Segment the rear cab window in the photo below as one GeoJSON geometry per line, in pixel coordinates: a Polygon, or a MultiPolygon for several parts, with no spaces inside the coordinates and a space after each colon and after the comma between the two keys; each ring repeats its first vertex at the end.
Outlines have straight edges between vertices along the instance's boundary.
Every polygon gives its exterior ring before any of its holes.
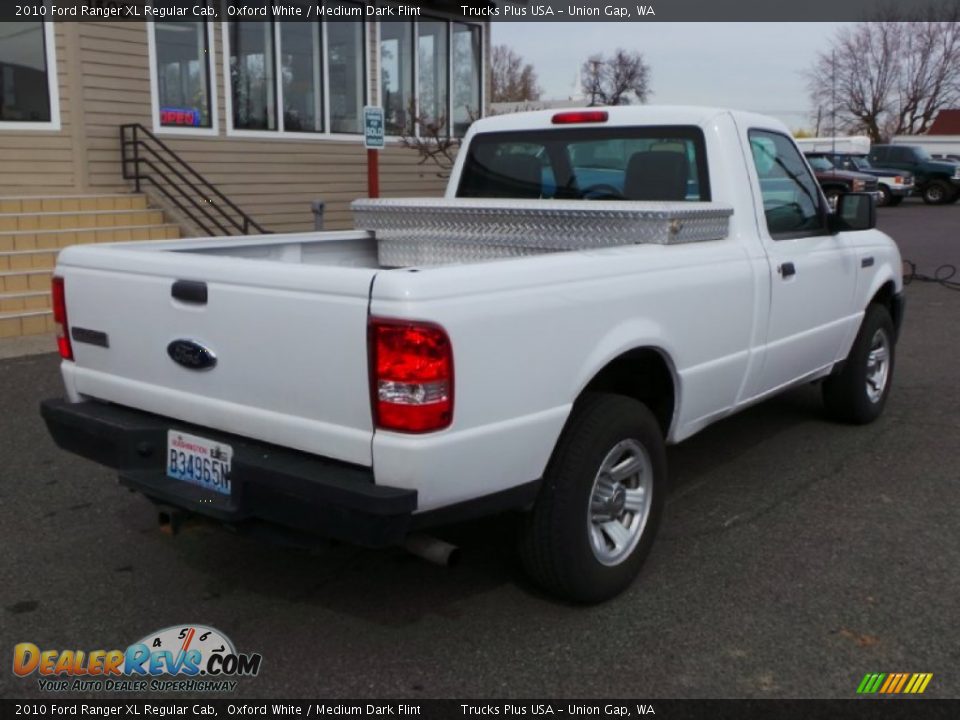
{"type": "Polygon", "coordinates": [[[572,128],[477,134],[469,145],[457,192],[457,197],[496,198],[613,200],[710,201],[710,190],[703,134],[699,128],[685,126],[572,128]]]}

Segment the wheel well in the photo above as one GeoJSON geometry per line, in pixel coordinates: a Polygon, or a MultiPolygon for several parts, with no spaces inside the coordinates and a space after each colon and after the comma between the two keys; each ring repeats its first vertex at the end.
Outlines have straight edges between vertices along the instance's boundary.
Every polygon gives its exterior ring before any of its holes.
{"type": "Polygon", "coordinates": [[[881,305],[887,309],[895,323],[899,319],[895,317],[897,310],[896,303],[894,303],[895,287],[893,281],[888,281],[878,290],[870,301],[869,305],[876,304],[881,305]]]}
{"type": "Polygon", "coordinates": [[[650,348],[641,348],[627,352],[613,360],[597,373],[582,392],[609,392],[634,398],[646,404],[658,421],[665,437],[669,432],[673,417],[676,399],[676,392],[673,375],[667,361],[660,351],[650,348]]]}

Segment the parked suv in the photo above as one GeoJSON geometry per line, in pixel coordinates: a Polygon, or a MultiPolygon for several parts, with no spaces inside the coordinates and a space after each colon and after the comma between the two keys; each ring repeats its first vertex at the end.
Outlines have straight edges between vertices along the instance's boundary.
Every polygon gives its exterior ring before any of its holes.
{"type": "Polygon", "coordinates": [[[864,192],[873,194],[876,199],[880,201],[877,178],[868,174],[838,169],[830,160],[823,156],[810,156],[808,161],[831,207],[835,209],[839,195],[854,192],[864,192]]]}
{"type": "Polygon", "coordinates": [[[806,157],[810,160],[815,157],[826,157],[837,169],[871,175],[877,178],[879,194],[877,202],[878,206],[895,206],[900,204],[904,198],[910,195],[914,189],[914,179],[911,172],[890,168],[880,168],[872,166],[866,155],[840,152],[805,152],[806,157]]]}
{"type": "Polygon", "coordinates": [[[873,145],[868,157],[871,163],[877,166],[889,167],[913,172],[915,179],[915,187],[927,204],[942,204],[956,201],[960,196],[960,164],[933,159],[927,150],[917,145],[873,145]]]}

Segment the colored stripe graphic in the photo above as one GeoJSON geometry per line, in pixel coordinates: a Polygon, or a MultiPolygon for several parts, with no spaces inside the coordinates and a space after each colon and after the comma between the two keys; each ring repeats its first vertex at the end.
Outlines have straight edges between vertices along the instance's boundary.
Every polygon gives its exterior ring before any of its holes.
{"type": "Polygon", "coordinates": [[[923,694],[933,677],[933,673],[866,673],[855,691],[859,694],[923,694]]]}
{"type": "Polygon", "coordinates": [[[877,692],[881,683],[887,675],[883,673],[867,673],[858,688],[857,692],[863,694],[871,694],[877,692]]]}

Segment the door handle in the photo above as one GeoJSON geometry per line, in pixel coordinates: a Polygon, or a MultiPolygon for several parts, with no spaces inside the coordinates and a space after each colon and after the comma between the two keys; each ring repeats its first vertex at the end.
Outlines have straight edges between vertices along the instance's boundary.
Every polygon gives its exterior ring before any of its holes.
{"type": "Polygon", "coordinates": [[[778,266],[778,271],[783,279],[790,277],[796,274],[796,270],[794,264],[791,262],[785,262],[778,266]]]}

